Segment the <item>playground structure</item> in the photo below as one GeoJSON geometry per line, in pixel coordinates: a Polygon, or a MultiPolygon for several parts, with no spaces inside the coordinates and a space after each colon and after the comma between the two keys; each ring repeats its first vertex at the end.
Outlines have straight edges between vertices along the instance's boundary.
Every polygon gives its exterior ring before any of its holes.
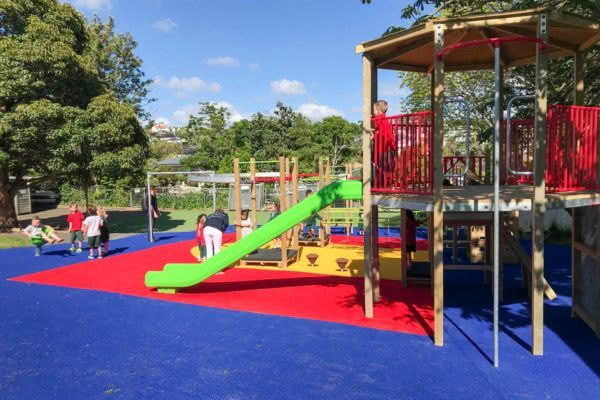
{"type": "MultiPolygon", "coordinates": [[[[401,237],[406,237],[406,210],[418,210],[429,214],[429,255],[434,303],[434,344],[443,346],[444,269],[482,269],[487,280],[493,280],[494,365],[498,366],[498,330],[502,283],[503,250],[507,246],[515,253],[522,266],[523,282],[531,286],[532,354],[543,355],[543,296],[553,299],[557,296],[544,279],[544,216],[547,209],[558,208],[573,209],[573,315],[580,317],[600,335],[600,269],[600,238],[590,221],[600,222],[600,195],[596,192],[600,186],[598,126],[599,108],[583,106],[583,53],[600,40],[600,23],[547,8],[515,12],[432,20],[422,25],[359,45],[356,50],[363,55],[363,145],[362,184],[351,179],[326,185],[314,195],[296,204],[293,194],[289,209],[286,183],[298,178],[297,170],[289,174],[289,163],[282,157],[279,161],[280,172],[261,177],[240,173],[238,160],[234,177],[236,204],[240,204],[241,178],[250,178],[253,183],[279,179],[282,214],[209,260],[199,270],[196,264],[167,264],[162,271],[149,271],[146,276],[146,285],[168,293],[196,284],[246,257],[276,237],[282,237],[281,266],[287,266],[287,233],[307,218],[339,201],[362,200],[361,229],[364,233],[364,308],[366,317],[373,318],[373,303],[380,301],[378,217],[380,209],[401,209],[401,237]],[[447,159],[442,157],[443,137],[444,72],[494,69],[496,78],[494,152],[492,159],[467,154],[447,159]],[[432,83],[432,110],[387,117],[398,150],[390,163],[390,152],[377,129],[372,128],[371,107],[377,97],[377,69],[398,70],[431,74],[432,83]],[[515,98],[508,103],[507,118],[504,122],[503,71],[507,68],[532,63],[536,65],[535,115],[530,119],[510,120],[510,107],[515,98]],[[485,226],[485,262],[478,266],[452,263],[444,266],[444,231],[453,228],[451,241],[455,250],[458,243],[456,227],[485,226]],[[548,59],[574,55],[574,106],[547,105],[548,59]],[[518,211],[533,211],[533,245],[531,258],[520,246],[514,220],[518,211]]],[[[407,248],[402,241],[402,284],[407,285],[407,248]]],[[[241,205],[235,210],[238,222],[241,205]]]]}
{"type": "MultiPolygon", "coordinates": [[[[583,106],[585,51],[600,41],[600,24],[596,21],[550,9],[535,9],[515,12],[434,19],[421,25],[358,45],[355,51],[363,56],[363,221],[365,232],[365,307],[367,317],[373,316],[373,303],[380,299],[377,250],[372,244],[377,242],[376,216],[378,207],[422,210],[431,214],[430,248],[432,259],[435,321],[434,343],[443,346],[443,270],[444,226],[449,217],[465,221],[476,218],[485,220],[493,240],[494,308],[494,364],[498,366],[498,313],[500,266],[502,262],[501,243],[507,238],[504,221],[514,211],[531,210],[533,214],[533,247],[530,265],[532,340],[532,353],[543,355],[544,237],[543,218],[547,209],[556,208],[573,209],[573,315],[579,316],[600,335],[600,269],[600,235],[593,235],[591,221],[600,221],[598,189],[600,185],[598,131],[599,108],[583,106]],[[444,76],[446,72],[476,70],[493,69],[495,73],[495,125],[492,185],[445,187],[442,148],[444,141],[444,76]],[[432,110],[387,118],[400,152],[392,170],[377,167],[384,145],[377,142],[384,139],[371,126],[371,107],[377,98],[377,69],[417,72],[431,75],[432,110]],[[536,64],[535,115],[527,120],[504,120],[503,73],[505,69],[526,64],[536,64]],[[574,75],[573,106],[548,105],[548,59],[574,56],[574,75]]],[[[401,257],[405,260],[406,248],[401,257]]]]}

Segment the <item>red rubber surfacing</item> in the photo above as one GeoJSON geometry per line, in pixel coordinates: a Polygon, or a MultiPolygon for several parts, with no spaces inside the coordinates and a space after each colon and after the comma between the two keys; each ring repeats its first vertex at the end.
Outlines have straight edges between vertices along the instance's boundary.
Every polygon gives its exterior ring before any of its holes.
{"type": "Polygon", "coordinates": [[[400,281],[381,280],[381,301],[374,305],[374,319],[364,318],[363,277],[350,278],[294,272],[285,270],[231,269],[220,275],[216,275],[197,285],[173,295],[161,294],[144,286],[144,274],[150,270],[161,270],[166,263],[191,263],[195,261],[189,250],[195,245],[195,241],[185,241],[98,260],[89,261],[13,278],[14,281],[109,292],[168,301],[242,311],[341,323],[364,327],[433,336],[433,312],[431,290],[427,287],[416,287],[402,288],[400,281]]]}

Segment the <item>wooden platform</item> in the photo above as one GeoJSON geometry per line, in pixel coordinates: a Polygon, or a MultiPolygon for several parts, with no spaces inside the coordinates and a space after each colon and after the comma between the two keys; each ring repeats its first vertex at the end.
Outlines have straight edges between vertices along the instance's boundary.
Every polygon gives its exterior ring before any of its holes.
{"type": "Polygon", "coordinates": [[[287,252],[287,263],[283,264],[281,249],[260,249],[255,252],[250,254],[241,260],[240,261],[240,265],[245,266],[252,265],[275,266],[283,268],[297,261],[298,257],[298,250],[288,249],[287,252]]]}
{"type": "MultiPolygon", "coordinates": [[[[443,188],[444,202],[444,211],[467,212],[488,212],[493,211],[493,185],[472,185],[474,186],[443,188]]],[[[373,194],[373,204],[385,208],[403,208],[433,212],[433,196],[408,194],[373,194]]],[[[532,210],[533,187],[524,185],[518,186],[500,186],[500,211],[528,211],[532,210]]],[[[600,193],[582,191],[580,192],[554,193],[546,193],[546,209],[555,209],[581,207],[600,204],[600,193]]]]}

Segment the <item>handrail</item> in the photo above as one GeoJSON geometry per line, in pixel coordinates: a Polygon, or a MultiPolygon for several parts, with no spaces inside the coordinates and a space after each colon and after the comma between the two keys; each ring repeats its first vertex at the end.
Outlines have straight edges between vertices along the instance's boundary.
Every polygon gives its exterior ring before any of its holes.
{"type": "Polygon", "coordinates": [[[495,47],[499,47],[502,43],[511,42],[534,42],[538,43],[541,47],[542,51],[546,49],[547,45],[545,41],[539,38],[528,37],[520,36],[508,36],[510,37],[488,38],[489,39],[474,40],[465,42],[461,42],[451,46],[449,46],[441,50],[437,53],[437,57],[438,61],[442,61],[446,55],[455,50],[463,48],[470,47],[487,44],[491,44],[495,47]]]}
{"type": "Polygon", "coordinates": [[[511,145],[511,109],[512,103],[516,100],[535,100],[536,96],[532,95],[522,95],[513,97],[508,103],[507,108],[506,137],[506,149],[505,154],[507,170],[512,174],[515,175],[530,176],[534,174],[534,171],[519,171],[513,170],[510,163],[511,145]]]}
{"type": "Polygon", "coordinates": [[[444,178],[457,178],[464,177],[469,169],[470,157],[470,150],[471,128],[471,107],[469,103],[465,99],[461,98],[453,98],[455,99],[445,100],[443,104],[450,103],[461,103],[465,105],[466,109],[466,124],[465,157],[466,157],[464,170],[462,173],[454,174],[444,174],[444,178]]]}

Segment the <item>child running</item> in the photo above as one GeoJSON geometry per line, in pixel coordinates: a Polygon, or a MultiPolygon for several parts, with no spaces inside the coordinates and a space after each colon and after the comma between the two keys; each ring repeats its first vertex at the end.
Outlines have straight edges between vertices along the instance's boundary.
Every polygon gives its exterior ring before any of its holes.
{"type": "Polygon", "coordinates": [[[206,220],[206,214],[201,214],[197,217],[196,228],[196,237],[199,251],[198,262],[202,262],[206,260],[206,246],[204,236],[204,227],[206,220]]]}
{"type": "Polygon", "coordinates": [[[68,214],[67,221],[69,225],[68,231],[70,235],[70,240],[71,244],[70,251],[73,252],[81,253],[82,251],[83,236],[82,229],[82,224],[85,218],[83,214],[78,209],[78,205],[73,202],[70,206],[70,213],[68,214]],[[80,246],[75,250],[75,244],[76,240],[80,246]]]}
{"type": "Polygon", "coordinates": [[[252,220],[249,219],[249,209],[245,209],[241,211],[241,217],[240,224],[236,224],[237,227],[238,225],[241,229],[241,237],[243,238],[252,233],[253,229],[252,220]]]}
{"type": "Polygon", "coordinates": [[[101,233],[100,229],[103,223],[102,218],[97,215],[97,211],[95,207],[91,206],[88,209],[88,217],[84,220],[83,225],[83,232],[84,236],[87,235],[88,244],[90,248],[90,254],[87,259],[95,259],[94,250],[98,247],[98,258],[101,259],[102,255],[100,247],[100,237],[101,233]]]}
{"type": "Polygon", "coordinates": [[[102,256],[107,256],[109,251],[109,238],[110,234],[108,224],[108,215],[103,207],[99,207],[97,212],[99,217],[102,219],[102,224],[100,228],[100,244],[99,251],[102,256]],[[103,246],[103,252],[101,251],[103,246]]]}
{"type": "Polygon", "coordinates": [[[46,243],[57,243],[63,241],[63,239],[59,238],[54,232],[52,228],[43,224],[38,216],[34,216],[32,219],[31,224],[23,230],[23,233],[31,239],[31,243],[35,246],[35,256],[40,256],[42,253],[42,246],[46,243]]]}

